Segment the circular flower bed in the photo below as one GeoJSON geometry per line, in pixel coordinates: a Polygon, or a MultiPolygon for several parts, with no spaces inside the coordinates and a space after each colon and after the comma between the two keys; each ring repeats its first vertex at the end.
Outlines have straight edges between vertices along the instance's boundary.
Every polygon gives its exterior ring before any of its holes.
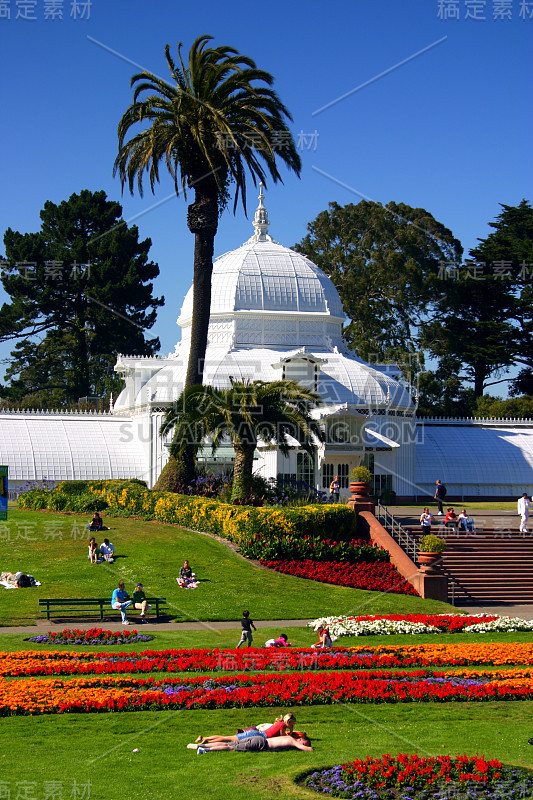
{"type": "Polygon", "coordinates": [[[349,763],[314,772],[305,779],[305,786],[332,797],[353,798],[359,800],[443,800],[504,800],[511,797],[529,797],[533,788],[533,775],[520,769],[503,767],[501,763],[495,759],[488,761],[482,756],[468,756],[424,758],[414,755],[401,754],[395,757],[386,754],[378,758],[359,759],[349,763]]]}
{"type": "Polygon", "coordinates": [[[533,621],[495,615],[451,615],[447,614],[437,615],[379,615],[324,617],[313,620],[308,626],[315,629],[320,625],[326,626],[334,637],[349,636],[411,634],[435,634],[443,632],[450,633],[475,633],[533,631],[533,621]]]}
{"type": "Polygon", "coordinates": [[[114,632],[97,628],[93,628],[87,630],[71,629],[67,629],[57,632],[52,632],[25,639],[25,641],[33,642],[42,644],[65,645],[80,645],[93,646],[126,644],[138,642],[148,642],[155,638],[148,634],[140,634],[135,630],[114,632]]]}

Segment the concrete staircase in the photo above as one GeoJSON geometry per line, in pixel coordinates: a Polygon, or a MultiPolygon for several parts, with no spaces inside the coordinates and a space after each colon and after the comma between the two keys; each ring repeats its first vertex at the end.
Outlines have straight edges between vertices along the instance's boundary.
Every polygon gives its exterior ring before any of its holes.
{"type": "MultiPolygon", "coordinates": [[[[454,532],[434,524],[432,532],[446,540],[448,546],[442,557],[440,564],[442,571],[449,577],[448,600],[456,605],[495,604],[533,604],[533,533],[521,534],[517,531],[478,530],[474,533],[454,532]]],[[[420,529],[412,528],[410,532],[417,539],[420,535],[420,529]]]]}

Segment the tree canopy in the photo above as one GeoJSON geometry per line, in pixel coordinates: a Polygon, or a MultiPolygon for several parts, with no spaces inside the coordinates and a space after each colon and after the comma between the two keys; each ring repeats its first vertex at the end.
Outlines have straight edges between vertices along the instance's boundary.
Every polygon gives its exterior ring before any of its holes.
{"type": "Polygon", "coordinates": [[[211,36],[201,36],[192,44],[186,63],[181,54],[182,43],[178,45],[178,64],[173,60],[167,43],[165,54],[171,78],[170,83],[147,71],[132,76],[133,101],[120,120],[118,129],[119,151],[114,165],[121,181],[133,194],[135,183],[142,197],[144,174],[148,174],[152,193],[159,179],[160,164],[164,164],[173,178],[176,194],[192,189],[196,200],[188,207],[187,224],[195,236],[193,314],[190,351],[186,387],[202,383],[210,307],[212,260],[219,213],[228,202],[230,186],[234,187],[234,212],[240,197],[246,209],[246,173],[250,174],[254,183],[259,180],[266,184],[267,175],[275,182],[282,180],[276,163],[280,160],[299,175],[301,164],[292,135],[285,122],[292,117],[271,87],[275,79],[267,72],[258,69],[252,59],[227,46],[209,47],[211,36]],[[139,126],[130,139],[125,138],[139,126]]]}
{"type": "Polygon", "coordinates": [[[137,226],[128,227],[122,219],[122,208],[118,202],[108,200],[104,191],[83,191],[58,204],[48,201],[40,213],[42,221],[40,231],[33,233],[21,233],[8,228],[4,238],[6,253],[2,266],[2,283],[11,300],[0,308],[0,341],[17,340],[6,375],[9,385],[1,388],[1,395],[10,402],[20,402],[27,405],[63,406],[78,402],[80,397],[105,395],[121,387],[121,381],[113,373],[117,352],[153,355],[160,349],[159,338],[149,338],[146,332],[155,324],[157,309],[165,300],[154,297],[152,280],[159,275],[158,265],[148,260],[151,240],[139,241],[137,226]]]}
{"type": "Polygon", "coordinates": [[[443,279],[434,320],[425,330],[421,342],[435,356],[457,359],[461,378],[473,382],[475,398],[481,397],[489,386],[509,381],[508,371],[511,366],[522,365],[522,370],[515,384],[517,391],[531,391],[531,379],[533,364],[533,208],[524,200],[517,206],[502,205],[502,211],[490,225],[494,230],[470,251],[468,261],[451,265],[442,275],[443,279]]]}
{"type": "Polygon", "coordinates": [[[412,372],[412,362],[418,352],[418,326],[431,315],[439,273],[444,263],[460,261],[462,254],[461,244],[446,227],[425,210],[391,202],[386,205],[364,200],[357,204],[340,205],[333,202],[308,225],[309,234],[294,248],[306,255],[330,276],[339,292],[345,312],[351,321],[343,332],[350,346],[361,358],[371,362],[396,361],[406,374],[412,372]]]}

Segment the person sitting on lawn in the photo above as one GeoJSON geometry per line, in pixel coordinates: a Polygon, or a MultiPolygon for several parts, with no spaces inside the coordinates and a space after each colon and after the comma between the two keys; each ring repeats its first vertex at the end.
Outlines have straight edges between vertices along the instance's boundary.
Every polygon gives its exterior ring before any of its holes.
{"type": "Polygon", "coordinates": [[[202,745],[197,748],[197,754],[203,754],[215,751],[258,752],[267,750],[280,751],[294,749],[305,751],[312,751],[309,738],[301,739],[297,739],[290,736],[278,736],[269,739],[258,731],[256,734],[243,739],[239,741],[221,742],[215,742],[207,747],[202,745]]]}
{"type": "Polygon", "coordinates": [[[278,648],[281,647],[291,647],[292,645],[288,640],[287,634],[281,634],[277,639],[273,638],[266,641],[265,646],[269,648],[272,647],[278,648]]]}
{"type": "Polygon", "coordinates": [[[89,541],[88,548],[88,556],[91,564],[94,563],[94,564],[98,563],[99,549],[95,537],[91,537],[89,541]]]}
{"type": "Polygon", "coordinates": [[[135,588],[133,595],[133,599],[134,607],[135,608],[141,611],[140,618],[141,625],[147,622],[145,618],[146,611],[152,611],[152,604],[147,603],[146,596],[143,590],[143,583],[138,583],[135,588]]]}
{"type": "Polygon", "coordinates": [[[192,571],[187,560],[185,560],[183,565],[180,569],[180,573],[177,579],[178,585],[182,588],[196,588],[198,583],[195,575],[192,571]]]}
{"type": "Polygon", "coordinates": [[[122,625],[128,625],[130,624],[127,618],[126,609],[133,603],[126,591],[124,582],[120,581],[118,584],[118,588],[113,591],[111,602],[112,608],[121,611],[122,625]]]}
{"type": "Polygon", "coordinates": [[[320,625],[316,630],[319,636],[319,641],[310,646],[314,649],[323,648],[328,648],[332,647],[332,640],[329,633],[328,629],[322,625],[320,625]]]}
{"type": "Polygon", "coordinates": [[[114,544],[110,543],[109,539],[105,538],[103,542],[100,546],[100,551],[102,558],[110,563],[113,563],[114,559],[114,544]]]}
{"type": "Polygon", "coordinates": [[[110,529],[104,526],[102,518],[98,511],[96,511],[93,516],[92,519],[87,527],[89,531],[103,531],[110,529]]]}

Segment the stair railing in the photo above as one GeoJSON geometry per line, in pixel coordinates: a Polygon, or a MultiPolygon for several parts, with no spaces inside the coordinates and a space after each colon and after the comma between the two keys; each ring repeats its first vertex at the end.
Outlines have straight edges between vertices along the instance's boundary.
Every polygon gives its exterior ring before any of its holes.
{"type": "Polygon", "coordinates": [[[391,513],[378,501],[375,516],[391,536],[413,561],[417,563],[419,548],[417,539],[411,535],[391,513]]]}
{"type": "Polygon", "coordinates": [[[469,590],[465,588],[461,581],[451,574],[448,568],[444,566],[441,559],[439,566],[440,571],[446,576],[451,584],[451,597],[450,604],[455,606],[455,588],[459,589],[472,603],[478,603],[479,601],[471,594],[469,590]]]}

